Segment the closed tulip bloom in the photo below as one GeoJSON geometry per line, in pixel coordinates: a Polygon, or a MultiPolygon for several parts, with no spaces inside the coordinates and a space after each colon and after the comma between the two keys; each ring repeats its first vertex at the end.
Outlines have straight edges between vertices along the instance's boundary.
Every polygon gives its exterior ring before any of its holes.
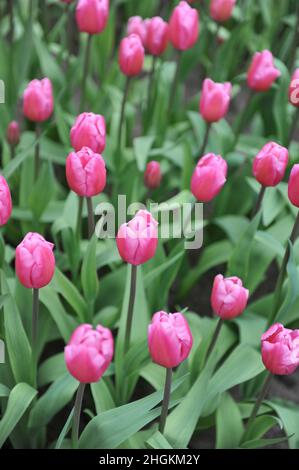
{"type": "Polygon", "coordinates": [[[109,14],[109,0],[79,0],[76,9],[76,20],[78,28],[81,32],[85,32],[91,34],[98,34],[102,32],[106,26],[109,14]]]}
{"type": "Polygon", "coordinates": [[[130,18],[129,19],[127,29],[127,36],[131,36],[129,35],[134,34],[138,35],[144,47],[146,43],[147,33],[147,21],[142,19],[140,16],[134,16],[130,18]]]}
{"type": "Polygon", "coordinates": [[[15,146],[19,144],[20,140],[20,128],[18,122],[15,121],[11,121],[7,128],[6,135],[8,143],[12,146],[15,146]]]}
{"type": "Polygon", "coordinates": [[[210,14],[213,20],[219,22],[224,22],[228,20],[232,15],[232,12],[236,2],[236,0],[211,0],[210,7],[210,14]]]}
{"type": "Polygon", "coordinates": [[[299,68],[297,68],[293,74],[291,80],[289,88],[289,101],[293,106],[298,107],[299,107],[299,68]]]}
{"type": "Polygon", "coordinates": [[[160,186],[162,176],[161,172],[161,168],[159,162],[155,161],[150,161],[147,165],[144,175],[144,183],[146,187],[150,189],[154,189],[160,186]]]}
{"type": "Polygon", "coordinates": [[[198,201],[203,202],[207,202],[211,200],[219,193],[226,181],[227,171],[227,162],[219,155],[217,155],[210,153],[201,158],[198,162],[191,179],[191,191],[198,201]]]}
{"type": "Polygon", "coordinates": [[[83,147],[79,152],[73,152],[69,154],[66,160],[66,176],[69,187],[77,194],[82,197],[92,197],[102,192],[106,184],[106,169],[104,160],[101,155],[94,152],[87,147],[83,147]]]}
{"type": "Polygon", "coordinates": [[[99,381],[110,364],[113,357],[114,347],[114,341],[110,330],[98,324],[95,329],[90,324],[83,324],[75,329],[68,344],[65,348],[64,353],[66,365],[68,370],[72,376],[82,383],[93,383],[99,381]]]}
{"type": "Polygon", "coordinates": [[[122,224],[117,234],[116,241],[119,253],[122,259],[128,263],[136,266],[145,263],[155,255],[156,250],[158,243],[158,232],[157,227],[158,223],[148,211],[144,210],[139,210],[134,217],[127,223],[122,224]]]}
{"type": "Polygon", "coordinates": [[[154,56],[160,56],[164,52],[167,47],[168,43],[168,24],[160,17],[157,16],[150,19],[148,25],[147,30],[147,34],[146,45],[148,52],[154,56]]]}
{"type": "Polygon", "coordinates": [[[15,262],[16,272],[20,282],[27,288],[39,289],[49,284],[54,274],[55,268],[55,258],[53,252],[54,245],[46,240],[38,233],[29,232],[22,241],[16,248],[16,258],[15,262]]]}
{"type": "Polygon", "coordinates": [[[24,92],[23,99],[23,112],[26,117],[30,120],[34,122],[42,122],[48,119],[52,115],[54,107],[53,94],[51,81],[47,78],[40,80],[36,79],[30,82],[24,92]]]}
{"type": "Polygon", "coordinates": [[[200,100],[200,113],[205,121],[211,123],[216,122],[223,118],[227,114],[230,102],[232,85],[228,82],[224,83],[216,83],[209,79],[205,79],[203,83],[203,87],[200,100]]]}
{"type": "Polygon", "coordinates": [[[295,164],[292,169],[290,175],[288,185],[288,196],[291,203],[295,206],[299,208],[299,164],[295,164]]]}
{"type": "Polygon", "coordinates": [[[252,89],[256,91],[267,91],[271,87],[273,83],[281,74],[279,70],[274,66],[274,62],[272,53],[267,50],[263,50],[265,51],[255,53],[252,61],[248,71],[247,78],[248,86],[252,89]]]}
{"type": "Polygon", "coordinates": [[[289,155],[287,149],[274,142],[270,142],[266,144],[256,156],[253,163],[253,173],[258,182],[265,187],[270,186],[275,186],[280,183],[284,176],[285,172],[288,162],[289,155]]]}
{"type": "Polygon", "coordinates": [[[276,323],[269,328],[261,337],[261,347],[262,359],[265,366],[271,373],[278,375],[289,375],[293,373],[299,365],[299,329],[293,330],[285,328],[282,324],[276,323]]]}
{"type": "Polygon", "coordinates": [[[189,6],[186,1],[181,1],[174,9],[171,16],[169,23],[169,38],[174,48],[181,51],[189,49],[193,47],[196,42],[198,38],[199,32],[199,16],[197,10],[189,6]]]}
{"type": "Polygon", "coordinates": [[[70,134],[71,145],[77,153],[83,146],[88,147],[92,150],[97,153],[102,153],[106,146],[106,126],[104,117],[100,115],[89,112],[90,113],[84,112],[77,116],[75,123],[71,129],[70,134]]]}
{"type": "Polygon", "coordinates": [[[127,37],[123,38],[120,45],[119,56],[119,65],[122,72],[125,76],[132,77],[138,75],[142,71],[144,60],[144,48],[140,39],[136,34],[132,34],[127,37]]]}
{"type": "Polygon", "coordinates": [[[148,341],[149,351],[153,362],[167,368],[171,368],[176,367],[188,357],[192,347],[193,341],[192,335],[187,321],[181,313],[177,313],[169,314],[163,311],[161,311],[154,314],[152,321],[148,328],[148,341]]]}
{"type": "Polygon", "coordinates": [[[8,185],[5,179],[1,174],[0,177],[0,226],[2,226],[6,224],[11,215],[12,209],[12,202],[10,190],[8,185]]]}
{"type": "Polygon", "coordinates": [[[224,320],[230,320],[242,314],[246,307],[249,295],[248,289],[244,288],[241,280],[237,277],[231,277],[225,278],[220,274],[215,277],[212,290],[211,299],[211,303],[214,313],[224,320]]]}

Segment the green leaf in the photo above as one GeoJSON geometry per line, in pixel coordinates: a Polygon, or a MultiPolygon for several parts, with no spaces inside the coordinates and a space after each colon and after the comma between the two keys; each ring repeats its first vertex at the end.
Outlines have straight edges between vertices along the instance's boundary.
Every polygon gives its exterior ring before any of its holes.
{"type": "Polygon", "coordinates": [[[55,447],[55,449],[60,449],[66,436],[70,429],[71,429],[73,416],[74,412],[74,408],[73,408],[68,417],[66,422],[63,427],[63,428],[57,440],[55,447]]]}
{"type": "Polygon", "coordinates": [[[286,401],[279,400],[275,400],[267,401],[263,402],[268,405],[276,412],[283,424],[286,433],[289,437],[289,445],[291,449],[299,449],[299,409],[297,404],[286,401]]]}
{"type": "Polygon", "coordinates": [[[220,404],[216,412],[216,449],[232,449],[237,447],[243,433],[243,427],[242,418],[238,406],[231,396],[227,393],[223,393],[220,404]]]}
{"type": "Polygon", "coordinates": [[[150,136],[143,136],[141,137],[137,137],[133,140],[133,144],[134,152],[136,158],[138,170],[141,172],[144,172],[146,165],[147,159],[153,143],[154,141],[154,137],[150,136]]]}
{"type": "Polygon", "coordinates": [[[248,449],[263,448],[271,445],[271,446],[282,443],[288,440],[287,436],[282,438],[263,439],[259,439],[248,441],[241,445],[241,448],[248,449]]]}
{"type": "Polygon", "coordinates": [[[247,433],[246,438],[246,442],[248,441],[252,441],[260,438],[264,436],[269,430],[275,426],[279,425],[281,430],[282,428],[282,422],[277,418],[273,416],[269,415],[263,415],[265,416],[260,416],[256,417],[250,428],[247,433]]]}
{"type": "Polygon", "coordinates": [[[1,398],[9,396],[10,390],[10,389],[3,384],[0,384],[0,398],[1,398]]]}
{"type": "Polygon", "coordinates": [[[91,390],[96,409],[96,413],[99,414],[102,412],[115,408],[115,403],[111,393],[105,379],[102,379],[97,382],[91,384],[91,390]]]}
{"type": "Polygon", "coordinates": [[[172,447],[163,434],[162,434],[158,431],[156,431],[147,442],[149,448],[156,449],[172,449],[172,447]]]}
{"type": "Polygon", "coordinates": [[[49,203],[52,197],[54,190],[54,178],[51,163],[47,162],[42,165],[41,171],[36,182],[35,182],[30,194],[28,201],[28,203],[36,220],[39,220],[49,203]],[[48,189],[45,192],[45,186],[48,189]]]}
{"type": "Polygon", "coordinates": [[[89,242],[86,252],[84,256],[83,261],[81,272],[81,279],[84,295],[88,302],[95,300],[98,292],[98,281],[96,267],[96,249],[97,239],[94,235],[89,242]]]}
{"type": "Polygon", "coordinates": [[[83,323],[86,319],[87,313],[87,305],[84,299],[71,281],[56,267],[55,272],[53,279],[52,284],[56,291],[63,296],[66,301],[70,304],[78,316],[79,320],[83,323]]]}
{"type": "Polygon", "coordinates": [[[54,381],[61,376],[66,374],[67,370],[64,357],[64,352],[52,356],[47,359],[39,366],[38,375],[38,384],[40,388],[54,381]]]}
{"type": "MultiPolygon", "coordinates": [[[[289,241],[289,259],[287,265],[287,271],[289,282],[289,288],[287,296],[277,315],[277,319],[276,320],[284,323],[288,323],[288,315],[294,305],[299,297],[299,275],[296,264],[293,246],[289,241]]],[[[269,318],[269,324],[272,324],[276,319],[272,317],[271,322],[269,318]]]]}

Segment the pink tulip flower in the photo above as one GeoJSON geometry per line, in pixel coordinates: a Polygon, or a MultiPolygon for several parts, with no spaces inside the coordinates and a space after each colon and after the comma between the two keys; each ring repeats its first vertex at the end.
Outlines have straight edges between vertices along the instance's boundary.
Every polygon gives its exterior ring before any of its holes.
{"type": "Polygon", "coordinates": [[[2,226],[6,224],[11,215],[12,209],[12,202],[10,190],[8,185],[5,179],[1,174],[0,177],[0,226],[2,226]]]}
{"type": "Polygon", "coordinates": [[[18,145],[20,141],[20,127],[17,121],[11,121],[8,126],[7,128],[6,135],[7,141],[10,145],[14,147],[18,145]]]}
{"type": "Polygon", "coordinates": [[[285,172],[288,162],[289,155],[287,149],[274,142],[270,142],[266,144],[256,156],[253,162],[253,173],[258,182],[262,185],[266,187],[271,186],[275,186],[280,183],[284,176],[285,172]]]}
{"type": "Polygon", "coordinates": [[[161,172],[161,168],[159,162],[153,160],[153,161],[149,162],[147,165],[144,175],[144,182],[145,186],[149,189],[154,189],[160,186],[162,176],[161,172]]]}
{"type": "Polygon", "coordinates": [[[148,25],[147,30],[146,43],[146,47],[149,53],[154,56],[159,56],[163,54],[167,47],[168,43],[168,24],[160,17],[157,16],[150,19],[148,25]]]}
{"type": "Polygon", "coordinates": [[[104,117],[90,112],[85,112],[77,116],[75,123],[71,129],[70,134],[71,145],[77,153],[83,147],[88,147],[92,150],[97,153],[101,153],[105,150],[106,144],[106,126],[104,117]]]}
{"type": "Polygon", "coordinates": [[[297,68],[293,74],[291,80],[289,88],[289,102],[294,106],[298,108],[299,106],[299,68],[297,68]]]}
{"type": "Polygon", "coordinates": [[[249,295],[249,291],[243,287],[242,282],[238,277],[231,277],[225,278],[220,274],[215,277],[212,290],[211,299],[211,303],[214,313],[224,320],[230,320],[242,314],[246,307],[249,295]]]}
{"type": "Polygon", "coordinates": [[[288,196],[291,203],[295,206],[299,208],[299,164],[295,164],[292,168],[289,179],[288,186],[288,196]]]}
{"type": "Polygon", "coordinates": [[[199,32],[199,15],[196,9],[190,7],[186,1],[181,1],[174,9],[172,13],[171,17],[169,21],[169,37],[170,41],[175,49],[182,51],[192,48],[196,42],[198,38],[199,32]]]}
{"type": "Polygon", "coordinates": [[[211,123],[216,122],[223,118],[227,114],[230,102],[232,85],[228,82],[224,83],[216,83],[209,79],[205,79],[203,83],[203,87],[200,100],[200,113],[205,121],[211,123]]]}
{"type": "Polygon", "coordinates": [[[271,373],[278,375],[289,375],[293,373],[299,365],[299,329],[293,330],[285,328],[282,324],[276,323],[269,328],[261,337],[261,347],[262,359],[265,366],[271,373]]]}
{"type": "Polygon", "coordinates": [[[89,34],[99,34],[105,29],[107,22],[109,14],[109,0],[79,0],[76,9],[76,20],[79,31],[88,33],[89,34]]]}
{"type": "Polygon", "coordinates": [[[54,274],[55,268],[55,258],[53,252],[54,245],[46,240],[38,233],[29,232],[22,241],[16,248],[16,258],[15,263],[16,273],[21,283],[27,288],[39,289],[49,284],[54,274]]]}
{"type": "Polygon", "coordinates": [[[130,36],[123,38],[120,45],[119,54],[119,65],[122,72],[125,76],[131,77],[139,75],[142,70],[144,61],[144,54],[145,56],[144,48],[140,39],[136,34],[131,34],[130,36]]]}
{"type": "Polygon", "coordinates": [[[90,324],[83,324],[75,329],[68,344],[65,348],[64,352],[66,365],[68,370],[72,376],[82,383],[93,383],[99,381],[110,364],[113,356],[114,348],[114,341],[110,330],[98,324],[95,329],[90,324]]]}
{"type": "Polygon", "coordinates": [[[24,92],[23,99],[23,112],[26,117],[30,120],[34,122],[42,122],[50,118],[53,112],[54,106],[52,87],[51,81],[47,78],[43,78],[45,79],[39,80],[35,79],[30,82],[24,92]]]}
{"type": "Polygon", "coordinates": [[[207,202],[211,200],[219,193],[226,181],[227,171],[227,162],[219,155],[217,155],[210,153],[201,158],[198,162],[191,179],[191,191],[198,201],[203,202],[207,202]]]}
{"type": "Polygon", "coordinates": [[[252,90],[257,91],[267,91],[271,87],[273,83],[282,73],[274,66],[274,62],[272,53],[267,50],[263,50],[265,51],[255,53],[252,61],[248,71],[247,78],[248,85],[252,90]]]}
{"type": "Polygon", "coordinates": [[[140,39],[144,47],[145,47],[146,43],[147,33],[147,21],[142,19],[140,16],[134,16],[130,18],[129,19],[127,29],[127,36],[129,36],[133,34],[138,35],[140,39]]]}
{"type": "Polygon", "coordinates": [[[221,23],[227,21],[232,16],[232,12],[236,2],[236,0],[211,0],[210,7],[210,14],[213,20],[221,23]]]}

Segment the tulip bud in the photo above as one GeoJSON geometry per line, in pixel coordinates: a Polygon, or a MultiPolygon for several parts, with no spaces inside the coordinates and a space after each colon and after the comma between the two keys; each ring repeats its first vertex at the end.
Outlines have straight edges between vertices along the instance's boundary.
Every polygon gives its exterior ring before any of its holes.
{"type": "Polygon", "coordinates": [[[92,150],[97,153],[101,153],[105,150],[106,144],[106,127],[105,120],[103,116],[92,113],[87,113],[85,112],[77,116],[76,120],[70,132],[71,145],[77,153],[83,147],[88,147],[92,150]]]}
{"type": "Polygon", "coordinates": [[[265,366],[271,373],[278,375],[289,375],[293,373],[299,365],[299,330],[286,329],[282,324],[276,323],[269,328],[261,337],[261,347],[262,359],[265,366]]]}
{"type": "Polygon", "coordinates": [[[162,177],[160,164],[156,161],[152,161],[147,164],[147,166],[144,175],[144,182],[145,186],[149,189],[154,189],[160,186],[161,180],[162,177]]]}
{"type": "Polygon", "coordinates": [[[231,17],[234,6],[235,6],[236,0],[211,0],[210,7],[210,14],[213,20],[219,22],[225,22],[231,17]]]}
{"type": "Polygon", "coordinates": [[[144,61],[144,48],[139,37],[135,34],[131,34],[130,36],[123,38],[120,45],[119,56],[119,65],[121,70],[123,74],[130,77],[138,75],[142,70],[143,65],[144,61]]]}
{"type": "Polygon", "coordinates": [[[197,10],[189,6],[186,1],[181,1],[174,9],[171,16],[169,23],[169,37],[170,41],[175,49],[182,51],[192,48],[196,42],[198,38],[199,32],[199,16],[197,10]]]}
{"type": "Polygon", "coordinates": [[[82,383],[93,383],[99,381],[109,366],[112,360],[114,349],[114,341],[110,330],[98,324],[95,329],[90,324],[83,324],[75,329],[68,344],[65,348],[64,353],[66,365],[68,370],[72,376],[82,383]]]}
{"type": "Polygon", "coordinates": [[[95,153],[87,147],[83,147],[78,153],[73,152],[69,154],[66,160],[66,176],[69,187],[77,194],[82,197],[92,197],[102,192],[106,184],[106,169],[104,160],[100,154],[95,153]]]}
{"type": "Polygon", "coordinates": [[[293,106],[298,107],[299,107],[299,68],[297,68],[293,74],[291,80],[289,88],[289,101],[293,106]]]}
{"type": "Polygon", "coordinates": [[[146,43],[147,31],[147,21],[143,20],[140,16],[134,16],[130,18],[129,19],[127,29],[127,36],[129,36],[133,34],[138,35],[140,39],[144,47],[146,43]]]}
{"type": "Polygon", "coordinates": [[[147,30],[146,43],[146,47],[150,54],[154,56],[160,56],[164,52],[167,47],[168,43],[168,25],[162,18],[158,17],[154,17],[149,20],[147,30]]]}
{"type": "Polygon", "coordinates": [[[273,83],[281,74],[279,70],[274,66],[274,62],[272,53],[267,50],[263,50],[265,51],[255,53],[252,61],[248,71],[247,78],[248,86],[252,89],[256,91],[267,91],[271,87],[273,83]]]}
{"type": "Polygon", "coordinates": [[[84,32],[91,34],[99,34],[105,29],[107,22],[109,14],[109,0],[79,0],[76,9],[76,20],[79,31],[84,32]]]}
{"type": "Polygon", "coordinates": [[[211,303],[214,313],[224,320],[230,320],[242,314],[246,307],[249,295],[249,291],[243,287],[242,282],[238,277],[231,277],[225,278],[220,274],[215,277],[212,290],[211,299],[211,303]]]}
{"type": "Polygon", "coordinates": [[[119,253],[122,259],[128,263],[136,266],[145,263],[155,255],[156,250],[158,243],[158,232],[157,227],[158,223],[147,210],[139,210],[134,217],[127,223],[121,225],[117,234],[116,241],[119,253]]]}
{"type": "Polygon", "coordinates": [[[20,141],[20,128],[18,122],[14,121],[12,121],[8,126],[6,134],[7,140],[10,145],[13,146],[13,147],[18,145],[20,141]]]}
{"type": "Polygon", "coordinates": [[[12,209],[12,202],[10,190],[8,185],[5,179],[1,174],[0,177],[0,226],[2,226],[6,224],[11,215],[12,209]]]}
{"type": "Polygon", "coordinates": [[[280,183],[284,176],[285,172],[288,162],[289,155],[287,149],[274,142],[270,142],[266,144],[256,156],[253,163],[253,173],[255,177],[260,184],[264,186],[275,186],[280,183]]]}
{"type": "Polygon", "coordinates": [[[216,122],[223,118],[227,114],[230,102],[232,85],[228,82],[224,83],[216,83],[209,79],[205,79],[203,83],[203,87],[200,100],[200,113],[205,121],[211,123],[216,122]]]}
{"type": "Polygon", "coordinates": [[[192,347],[193,341],[192,335],[187,321],[181,313],[177,313],[169,314],[163,311],[161,311],[154,314],[152,321],[148,328],[148,339],[149,351],[153,361],[154,362],[166,368],[172,368],[177,366],[188,357],[192,347]]]}
{"type": "Polygon", "coordinates": [[[23,112],[26,117],[30,120],[36,122],[41,122],[46,120],[50,117],[53,112],[54,105],[53,98],[52,86],[51,81],[47,78],[40,80],[36,79],[30,82],[24,92],[23,99],[23,112]]]}
{"type": "Polygon", "coordinates": [[[288,196],[291,203],[295,206],[299,208],[299,164],[295,164],[292,168],[289,179],[288,186],[288,196]]]}
{"type": "Polygon", "coordinates": [[[16,248],[16,258],[15,263],[16,273],[21,283],[27,288],[39,289],[49,284],[54,274],[55,268],[55,258],[53,252],[54,245],[46,240],[38,233],[29,232],[22,241],[16,248]]]}
{"type": "Polygon", "coordinates": [[[191,191],[198,201],[203,202],[207,202],[213,199],[220,191],[226,181],[227,169],[227,162],[219,155],[217,155],[210,153],[201,158],[198,162],[191,179],[191,191]]]}

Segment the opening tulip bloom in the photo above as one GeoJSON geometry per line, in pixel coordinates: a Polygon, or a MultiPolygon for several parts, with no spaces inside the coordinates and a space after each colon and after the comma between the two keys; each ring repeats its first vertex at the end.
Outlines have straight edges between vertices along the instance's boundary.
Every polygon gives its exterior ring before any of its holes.
{"type": "Polygon", "coordinates": [[[142,70],[144,61],[144,54],[145,56],[144,48],[141,41],[139,36],[135,34],[132,34],[127,37],[123,38],[120,45],[119,56],[119,65],[122,72],[125,76],[131,77],[139,75],[142,70]]]}
{"type": "Polygon", "coordinates": [[[1,226],[5,225],[8,221],[11,215],[12,209],[12,202],[10,190],[8,185],[5,179],[1,174],[0,176],[0,226],[1,226]]]}
{"type": "Polygon", "coordinates": [[[192,347],[193,341],[192,335],[187,321],[181,313],[177,313],[169,314],[163,311],[161,311],[154,314],[152,321],[148,328],[148,341],[149,351],[153,361],[154,362],[164,367],[169,368],[176,367],[188,357],[192,347]]]}
{"type": "Polygon", "coordinates": [[[105,162],[101,155],[93,152],[92,150],[87,147],[83,147],[78,153],[73,152],[69,154],[66,160],[66,176],[69,187],[77,194],[82,197],[92,197],[102,192],[106,184],[106,171],[105,162]]]}
{"type": "Polygon", "coordinates": [[[149,189],[154,189],[160,186],[162,176],[161,172],[161,168],[159,162],[155,161],[150,161],[147,165],[144,175],[144,182],[145,186],[149,189]]]}
{"type": "Polygon", "coordinates": [[[200,113],[204,120],[210,123],[216,122],[223,118],[227,114],[230,102],[232,85],[228,82],[224,83],[216,83],[209,79],[205,79],[203,83],[203,87],[200,100],[200,113]]]}
{"type": "Polygon", "coordinates": [[[268,50],[263,50],[265,51],[255,53],[251,64],[248,71],[247,77],[247,81],[248,85],[252,90],[257,91],[267,91],[271,87],[273,83],[282,73],[274,66],[274,62],[272,53],[268,50]]]}
{"type": "Polygon", "coordinates": [[[30,120],[34,122],[42,122],[48,119],[52,115],[54,107],[53,94],[51,81],[47,78],[40,80],[36,79],[30,82],[24,92],[23,99],[23,112],[26,117],[30,120]]]}
{"type": "Polygon", "coordinates": [[[219,155],[217,155],[210,153],[201,158],[198,162],[191,179],[191,191],[198,201],[203,202],[208,202],[214,198],[219,193],[226,181],[227,171],[227,162],[219,155]]]}
{"type": "Polygon", "coordinates": [[[68,370],[72,376],[82,383],[93,383],[98,381],[107,369],[111,362],[114,350],[114,341],[110,330],[98,324],[95,329],[90,324],[82,324],[74,331],[69,342],[64,351],[66,365],[68,370]]]}
{"type": "Polygon", "coordinates": [[[76,20],[79,31],[84,32],[91,34],[99,34],[105,29],[107,22],[109,14],[109,0],[79,0],[76,9],[76,20]]]}
{"type": "Polygon", "coordinates": [[[299,68],[297,68],[293,74],[291,80],[289,88],[289,102],[294,106],[298,108],[299,108],[299,68]]]}
{"type": "Polygon", "coordinates": [[[159,56],[163,54],[167,47],[168,43],[168,24],[160,17],[157,16],[150,19],[148,23],[147,30],[146,43],[146,47],[149,53],[154,56],[159,56]]]}
{"type": "Polygon", "coordinates": [[[292,168],[289,179],[288,186],[288,196],[291,203],[295,206],[299,208],[299,164],[295,164],[292,168]]]}
{"type": "Polygon", "coordinates": [[[77,152],[83,148],[81,147],[88,147],[92,150],[97,153],[102,153],[106,146],[106,125],[104,117],[100,115],[89,112],[90,113],[85,112],[77,116],[75,123],[71,129],[70,136],[71,144],[75,151],[77,152]]]}
{"type": "Polygon", "coordinates": [[[147,36],[147,26],[148,22],[144,20],[139,16],[134,16],[130,18],[129,19],[127,29],[127,36],[129,36],[133,34],[138,35],[140,39],[145,48],[147,36]]]}
{"type": "Polygon", "coordinates": [[[253,163],[253,173],[258,182],[262,185],[266,187],[271,186],[275,186],[280,183],[284,176],[286,168],[288,163],[289,155],[287,149],[274,142],[270,142],[266,144],[256,156],[253,163]]]}
{"type": "Polygon", "coordinates": [[[16,146],[19,144],[20,140],[20,128],[18,122],[14,121],[11,121],[7,128],[6,134],[7,142],[12,146],[16,146]]]}
{"type": "Polygon", "coordinates": [[[15,264],[17,277],[18,277],[21,284],[28,288],[39,289],[49,284],[54,274],[55,268],[55,258],[53,252],[54,245],[46,240],[38,233],[29,232],[22,241],[16,248],[16,257],[15,264]]]}
{"type": "Polygon", "coordinates": [[[139,210],[131,221],[122,225],[119,230],[116,239],[118,250],[121,257],[126,262],[135,266],[145,263],[154,256],[158,243],[158,232],[157,227],[158,223],[148,211],[144,210],[139,210]]]}
{"type": "Polygon", "coordinates": [[[232,16],[232,12],[236,2],[236,0],[211,0],[210,7],[210,14],[213,20],[219,22],[224,22],[228,20],[232,16]]]}
{"type": "Polygon", "coordinates": [[[261,347],[262,359],[265,366],[271,373],[278,375],[289,375],[293,373],[299,365],[299,330],[293,330],[285,328],[282,324],[276,323],[269,328],[261,337],[261,347]]]}
{"type": "Polygon", "coordinates": [[[244,288],[241,280],[237,277],[231,277],[225,278],[220,274],[215,277],[212,290],[211,299],[211,303],[213,310],[218,316],[224,320],[230,320],[242,314],[246,307],[249,295],[248,289],[244,288]]]}
{"type": "Polygon", "coordinates": [[[174,9],[171,16],[169,23],[169,39],[175,49],[182,51],[192,48],[196,42],[198,38],[199,32],[199,15],[196,9],[192,8],[186,1],[181,1],[174,9]]]}

